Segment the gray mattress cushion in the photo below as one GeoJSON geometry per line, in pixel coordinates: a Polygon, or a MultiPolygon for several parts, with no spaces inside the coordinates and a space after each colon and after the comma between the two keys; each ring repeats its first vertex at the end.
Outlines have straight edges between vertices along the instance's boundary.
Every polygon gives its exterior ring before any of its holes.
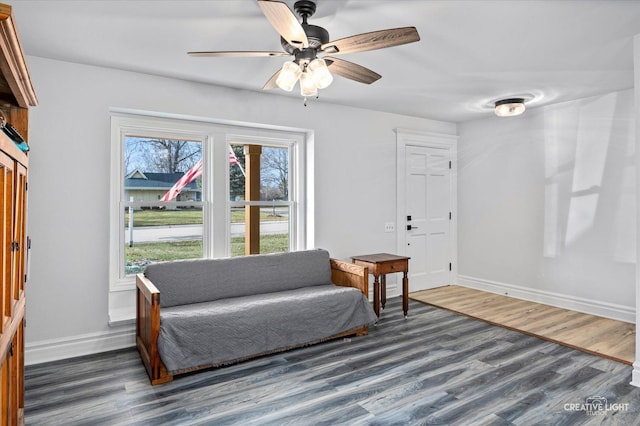
{"type": "Polygon", "coordinates": [[[160,357],[170,372],[211,365],[218,365],[273,351],[315,342],[349,330],[374,323],[377,319],[369,302],[359,290],[349,287],[322,285],[274,293],[227,299],[210,302],[179,306],[161,310],[161,325],[158,343],[160,357]]]}
{"type": "Polygon", "coordinates": [[[148,265],[145,270],[145,274],[160,291],[160,304],[162,308],[181,305],[204,302],[263,293],[275,292],[331,283],[331,270],[329,253],[325,250],[316,249],[304,251],[273,254],[255,255],[221,259],[203,259],[183,261],[162,262],[148,265]]]}

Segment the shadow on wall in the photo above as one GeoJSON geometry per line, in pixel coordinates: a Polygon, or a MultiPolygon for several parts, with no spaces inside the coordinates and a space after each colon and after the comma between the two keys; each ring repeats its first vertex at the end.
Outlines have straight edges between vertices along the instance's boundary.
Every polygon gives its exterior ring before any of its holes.
{"type": "Polygon", "coordinates": [[[633,116],[620,105],[620,92],[559,105],[544,110],[545,183],[544,248],[544,257],[557,257],[569,248],[605,255],[615,261],[635,264],[635,184],[633,116]]]}

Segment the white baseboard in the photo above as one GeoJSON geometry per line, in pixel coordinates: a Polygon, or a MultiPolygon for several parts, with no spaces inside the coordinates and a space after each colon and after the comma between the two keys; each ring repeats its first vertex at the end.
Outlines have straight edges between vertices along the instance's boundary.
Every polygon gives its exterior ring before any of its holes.
{"type": "Polygon", "coordinates": [[[123,326],[107,332],[86,334],[64,338],[39,341],[25,344],[25,365],[31,365],[60,360],[103,352],[131,347],[135,347],[135,326],[123,326]]]}
{"type": "Polygon", "coordinates": [[[636,320],[636,311],[634,306],[626,306],[557,293],[533,289],[525,287],[472,277],[458,274],[457,281],[459,285],[498,294],[505,295],[516,298],[539,303],[599,316],[635,324],[636,320]]]}

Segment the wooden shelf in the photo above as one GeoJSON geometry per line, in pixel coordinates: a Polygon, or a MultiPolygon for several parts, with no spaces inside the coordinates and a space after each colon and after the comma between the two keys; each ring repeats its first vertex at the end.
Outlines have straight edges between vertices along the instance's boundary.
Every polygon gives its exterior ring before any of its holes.
{"type": "Polygon", "coordinates": [[[8,137],[0,130],[0,150],[8,155],[17,161],[24,166],[28,166],[28,158],[27,154],[20,150],[12,140],[8,137]]]}

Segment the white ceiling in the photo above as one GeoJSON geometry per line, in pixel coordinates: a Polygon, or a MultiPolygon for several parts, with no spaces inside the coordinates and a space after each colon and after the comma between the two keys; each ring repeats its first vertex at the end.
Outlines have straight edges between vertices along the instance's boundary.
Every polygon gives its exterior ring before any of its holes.
{"type": "MultiPolygon", "coordinates": [[[[343,55],[339,58],[358,63],[384,76],[370,86],[339,77],[312,102],[328,102],[435,119],[458,122],[486,117],[493,113],[488,105],[500,98],[524,95],[531,97],[529,108],[633,87],[633,36],[640,33],[640,1],[590,0],[470,1],[390,0],[317,0],[317,13],[308,22],[328,29],[332,40],[364,32],[414,25],[422,38],[420,42],[386,49],[343,55]]],[[[254,0],[221,0],[201,1],[179,0],[115,1],[3,0],[12,5],[24,51],[28,55],[135,71],[258,91],[287,58],[280,57],[246,58],[195,58],[187,56],[186,51],[213,50],[281,50],[279,36],[263,15],[254,0]]],[[[270,92],[279,95],[300,97],[297,88],[290,94],[277,89],[270,92]]],[[[292,10],[295,0],[285,0],[292,10]]]]}

